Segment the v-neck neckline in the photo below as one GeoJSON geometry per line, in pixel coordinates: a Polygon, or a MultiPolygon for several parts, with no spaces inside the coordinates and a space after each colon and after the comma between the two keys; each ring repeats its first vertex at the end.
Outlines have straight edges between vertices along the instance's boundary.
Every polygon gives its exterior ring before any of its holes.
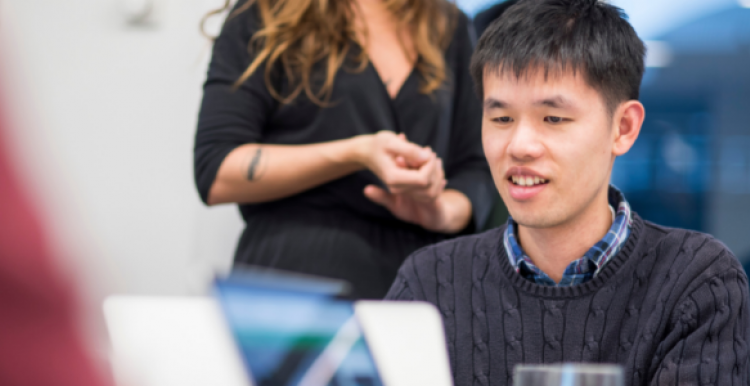
{"type": "MultiPolygon", "coordinates": [[[[414,75],[416,71],[416,63],[412,66],[410,71],[398,90],[396,94],[392,97],[388,91],[387,87],[383,81],[383,79],[374,64],[371,58],[368,58],[367,61],[368,61],[367,66],[374,74],[386,96],[391,102],[396,101],[404,91],[405,87],[414,75]]],[[[359,51],[362,52],[365,50],[358,42],[354,41],[353,42],[359,51]]]]}
{"type": "Polygon", "coordinates": [[[368,65],[371,69],[375,75],[379,83],[382,87],[386,95],[391,102],[396,101],[404,91],[405,87],[413,76],[416,70],[416,65],[412,66],[410,71],[400,86],[398,90],[394,96],[391,96],[386,85],[377,69],[371,59],[368,59],[368,65]]]}
{"type": "Polygon", "coordinates": [[[404,131],[399,120],[397,110],[397,102],[405,91],[405,89],[411,81],[416,71],[416,66],[414,66],[394,97],[391,97],[386,86],[382,81],[382,79],[371,61],[369,61],[367,66],[369,71],[373,73],[381,91],[386,101],[386,105],[391,114],[391,116],[393,127],[390,129],[398,133],[404,131]]]}

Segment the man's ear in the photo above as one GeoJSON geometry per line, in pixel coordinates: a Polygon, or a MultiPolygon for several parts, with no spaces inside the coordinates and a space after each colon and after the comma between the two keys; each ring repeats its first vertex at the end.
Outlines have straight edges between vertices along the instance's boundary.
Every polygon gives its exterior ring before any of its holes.
{"type": "Polygon", "coordinates": [[[612,150],[614,156],[620,156],[628,152],[636,140],[639,134],[645,118],[645,108],[638,100],[630,100],[620,105],[615,114],[613,124],[614,128],[613,139],[614,141],[612,150]]]}

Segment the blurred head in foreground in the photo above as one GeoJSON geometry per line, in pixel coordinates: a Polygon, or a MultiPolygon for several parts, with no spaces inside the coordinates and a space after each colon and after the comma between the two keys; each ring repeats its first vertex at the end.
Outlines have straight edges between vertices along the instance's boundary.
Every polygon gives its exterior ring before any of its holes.
{"type": "Polygon", "coordinates": [[[12,163],[7,150],[9,145],[5,138],[4,118],[0,107],[0,385],[47,386],[97,386],[103,384],[84,348],[83,341],[77,331],[76,314],[72,287],[63,278],[57,269],[47,245],[42,226],[12,167],[12,163]]]}

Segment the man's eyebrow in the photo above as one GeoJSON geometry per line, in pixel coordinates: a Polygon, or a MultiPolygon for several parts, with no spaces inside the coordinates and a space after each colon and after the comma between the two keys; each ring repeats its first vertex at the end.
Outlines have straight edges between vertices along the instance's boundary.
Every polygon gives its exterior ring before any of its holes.
{"type": "Polygon", "coordinates": [[[486,110],[498,108],[505,108],[508,106],[505,102],[492,98],[486,98],[484,102],[484,109],[486,110]]]}
{"type": "Polygon", "coordinates": [[[537,105],[541,105],[556,108],[569,107],[573,105],[565,98],[561,96],[556,96],[551,98],[547,98],[538,101],[533,104],[537,105]]]}

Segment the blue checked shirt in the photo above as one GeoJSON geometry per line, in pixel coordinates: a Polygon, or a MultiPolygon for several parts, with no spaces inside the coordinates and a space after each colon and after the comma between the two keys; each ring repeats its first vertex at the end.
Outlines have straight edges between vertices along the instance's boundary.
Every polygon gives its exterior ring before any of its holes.
{"type": "Polygon", "coordinates": [[[584,283],[593,278],[609,260],[617,254],[628,238],[632,224],[632,220],[630,207],[623,195],[616,187],[610,185],[609,194],[609,201],[611,208],[618,207],[612,226],[608,233],[581,258],[571,263],[564,272],[560,282],[556,283],[545,273],[538,268],[524,252],[517,241],[516,233],[516,224],[510,216],[507,229],[504,235],[504,246],[510,262],[523,277],[538,284],[561,287],[584,283]]]}

